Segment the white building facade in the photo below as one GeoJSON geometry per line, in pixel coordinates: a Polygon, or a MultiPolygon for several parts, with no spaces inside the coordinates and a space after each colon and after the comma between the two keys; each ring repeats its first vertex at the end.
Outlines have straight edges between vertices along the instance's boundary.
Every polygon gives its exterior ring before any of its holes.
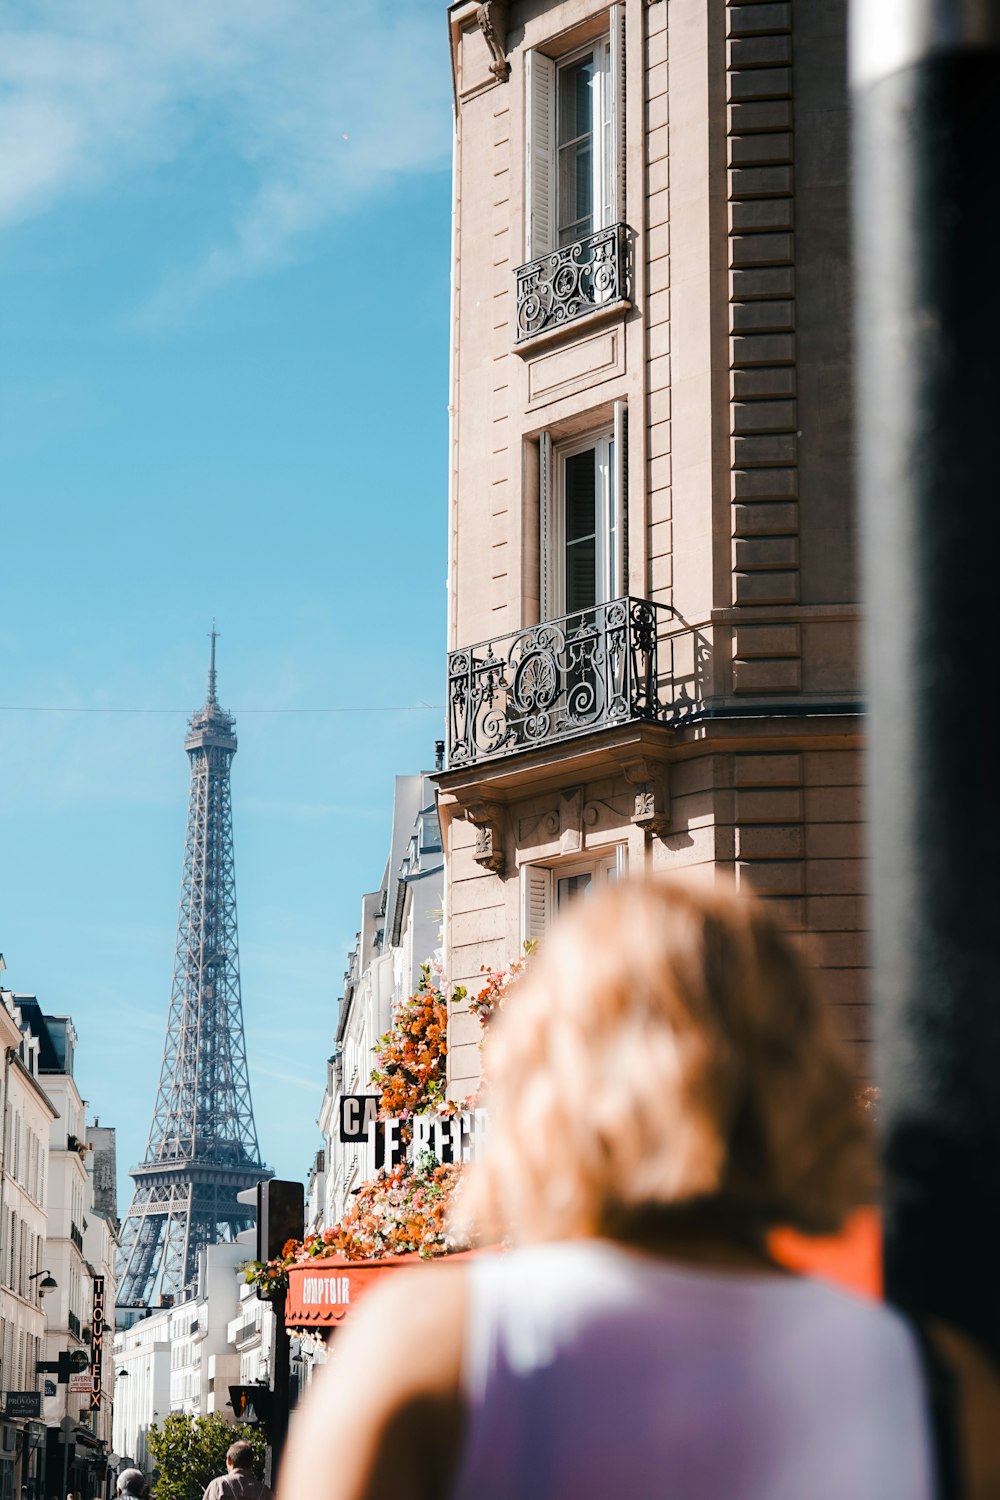
{"type": "Polygon", "coordinates": [[[74,1077],[77,1035],[70,1017],[44,1014],[35,996],[0,990],[0,1029],[4,1042],[2,1084],[2,1168],[0,1178],[0,1380],[6,1412],[16,1417],[13,1433],[1,1422],[0,1452],[13,1456],[13,1464],[0,1462],[0,1496],[13,1485],[30,1500],[40,1500],[47,1491],[79,1491],[86,1499],[103,1492],[111,1435],[112,1367],[109,1351],[113,1328],[117,1234],[113,1130],[85,1124],[85,1106],[74,1077]]]}
{"type": "MultiPolygon", "coordinates": [[[[90,1348],[84,1337],[84,1327],[89,1329],[93,1306],[94,1280],[84,1253],[83,1228],[90,1187],[86,1165],[87,1149],[84,1105],[74,1075],[77,1034],[70,1017],[44,1015],[34,998],[21,997],[22,1016],[40,1041],[39,1075],[57,1113],[50,1126],[48,1161],[47,1234],[44,1263],[57,1285],[45,1298],[45,1341],[43,1359],[51,1363],[67,1352],[81,1364],[77,1382],[83,1386],[90,1361],[90,1348]]],[[[77,1381],[63,1383],[51,1371],[43,1378],[42,1420],[47,1428],[46,1479],[65,1472],[68,1490],[89,1490],[86,1471],[97,1456],[97,1442],[92,1429],[90,1398],[86,1391],[75,1389],[77,1381]],[[72,1424],[67,1442],[62,1423],[72,1424]]]]}
{"type": "Polygon", "coordinates": [[[218,1412],[233,1420],[229,1386],[258,1380],[267,1365],[263,1351],[270,1347],[270,1307],[256,1300],[244,1283],[242,1267],[253,1254],[252,1246],[239,1240],[206,1247],[199,1259],[196,1296],[143,1317],[115,1336],[116,1398],[114,1412],[113,1446],[123,1465],[128,1459],[149,1475],[154,1465],[148,1450],[148,1430],[173,1411],[196,1416],[218,1412]]]}
{"type": "MultiPolygon", "coordinates": [[[[39,1040],[22,1029],[21,1013],[12,992],[0,989],[0,1043],[3,1049],[0,1076],[0,1408],[11,1413],[39,1390],[35,1364],[44,1356],[45,1317],[41,1286],[46,1268],[46,1190],[50,1128],[57,1113],[38,1077],[39,1040]]],[[[30,1438],[37,1430],[30,1415],[14,1415],[0,1422],[0,1500],[9,1500],[26,1488],[33,1498],[41,1476],[42,1461],[30,1438]]]]}
{"type": "Polygon", "coordinates": [[[372,1095],[371,1077],[377,1040],[389,1027],[396,1007],[418,988],[421,966],[432,960],[439,946],[442,917],[442,856],[434,784],[429,774],[396,777],[390,850],[380,888],[362,896],[361,926],[345,972],[334,1054],[328,1061],[326,1086],[318,1124],[324,1139],[321,1170],[318,1157],[310,1181],[309,1213],[313,1229],[333,1225],[342,1217],[356,1188],[375,1174],[374,1143],[354,1144],[340,1141],[340,1105],[343,1095],[372,1095]],[[317,1189],[322,1182],[322,1203],[317,1189]]]}

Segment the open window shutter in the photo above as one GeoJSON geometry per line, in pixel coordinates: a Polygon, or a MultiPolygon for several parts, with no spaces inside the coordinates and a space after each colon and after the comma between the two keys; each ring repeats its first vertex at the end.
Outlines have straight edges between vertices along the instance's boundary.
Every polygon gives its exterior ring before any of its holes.
{"type": "Polygon", "coordinates": [[[531,260],[551,250],[554,245],[555,197],[555,65],[551,59],[531,49],[526,55],[526,259],[531,260]]]}
{"type": "Polygon", "coordinates": [[[628,593],[629,564],[628,551],[629,542],[628,523],[628,409],[625,401],[614,402],[614,462],[612,478],[611,504],[614,518],[615,554],[612,559],[612,583],[615,596],[620,597],[628,593]]]}
{"type": "Polygon", "coordinates": [[[555,618],[557,614],[557,567],[556,548],[557,542],[554,509],[553,478],[553,458],[551,436],[544,431],[539,438],[539,536],[540,558],[540,598],[541,620],[546,621],[555,618]]]}
{"type": "Polygon", "coordinates": [[[552,875],[550,870],[536,865],[527,864],[521,867],[522,899],[522,938],[524,942],[541,940],[545,935],[549,923],[552,898],[552,875]]]}
{"type": "Polygon", "coordinates": [[[610,6],[610,63],[609,74],[610,148],[612,159],[606,166],[607,179],[611,184],[611,202],[613,206],[613,222],[626,222],[625,139],[626,66],[625,57],[625,4],[618,3],[610,6]]]}

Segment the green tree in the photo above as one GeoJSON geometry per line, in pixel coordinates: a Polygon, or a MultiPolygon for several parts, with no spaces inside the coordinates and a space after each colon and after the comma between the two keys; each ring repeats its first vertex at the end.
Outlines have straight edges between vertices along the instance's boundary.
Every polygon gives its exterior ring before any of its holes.
{"type": "Polygon", "coordinates": [[[203,1417],[174,1411],[148,1430],[147,1445],[159,1472],[155,1484],[156,1500],[201,1500],[204,1489],[211,1479],[226,1472],[226,1451],[237,1440],[246,1440],[252,1447],[258,1476],[263,1472],[265,1436],[262,1427],[229,1423],[219,1412],[203,1417]]]}

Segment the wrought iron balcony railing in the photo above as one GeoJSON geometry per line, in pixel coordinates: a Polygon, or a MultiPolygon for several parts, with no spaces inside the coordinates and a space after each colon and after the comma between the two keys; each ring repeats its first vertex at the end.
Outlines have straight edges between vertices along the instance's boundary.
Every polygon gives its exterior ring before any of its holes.
{"type": "Polygon", "coordinates": [[[516,341],[520,343],[540,333],[560,326],[602,307],[626,300],[628,293],[627,226],[616,224],[544,255],[516,269],[516,341]]]}
{"type": "Polygon", "coordinates": [[[615,726],[640,721],[672,724],[687,718],[700,703],[707,666],[707,645],[696,631],[678,628],[671,608],[644,599],[625,597],[448,654],[448,770],[460,769],[615,726]]]}

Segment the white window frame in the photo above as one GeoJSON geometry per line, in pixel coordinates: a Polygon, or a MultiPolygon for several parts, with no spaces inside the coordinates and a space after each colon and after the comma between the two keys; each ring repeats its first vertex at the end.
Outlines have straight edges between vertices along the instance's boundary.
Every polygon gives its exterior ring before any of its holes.
{"type": "Polygon", "coordinates": [[[559,73],[591,52],[595,58],[592,171],[593,233],[624,220],[624,107],[625,77],[624,54],[624,4],[610,6],[607,31],[554,60],[535,48],[527,51],[525,69],[525,260],[531,261],[558,248],[558,95],[559,73]]]}
{"type": "Polygon", "coordinates": [[[593,450],[596,479],[595,528],[596,550],[595,568],[596,580],[596,604],[605,603],[614,596],[612,578],[612,554],[614,550],[615,504],[613,491],[612,458],[613,429],[606,430],[560,445],[555,451],[554,488],[550,540],[557,562],[554,572],[554,616],[559,617],[567,614],[566,581],[566,466],[568,459],[593,450]]]}
{"type": "Polygon", "coordinates": [[[589,872],[593,877],[593,889],[610,881],[623,879],[628,870],[628,849],[626,843],[618,843],[586,855],[574,856],[551,862],[523,864],[521,868],[521,943],[542,940],[552,919],[557,913],[558,880],[589,872]]]}
{"type": "Polygon", "coordinates": [[[541,595],[542,619],[562,618],[566,613],[565,532],[565,463],[570,457],[594,448],[597,474],[596,537],[597,604],[604,604],[626,593],[625,540],[627,489],[627,415],[624,401],[615,402],[612,423],[561,443],[553,443],[549,433],[540,436],[539,481],[541,595]]]}

